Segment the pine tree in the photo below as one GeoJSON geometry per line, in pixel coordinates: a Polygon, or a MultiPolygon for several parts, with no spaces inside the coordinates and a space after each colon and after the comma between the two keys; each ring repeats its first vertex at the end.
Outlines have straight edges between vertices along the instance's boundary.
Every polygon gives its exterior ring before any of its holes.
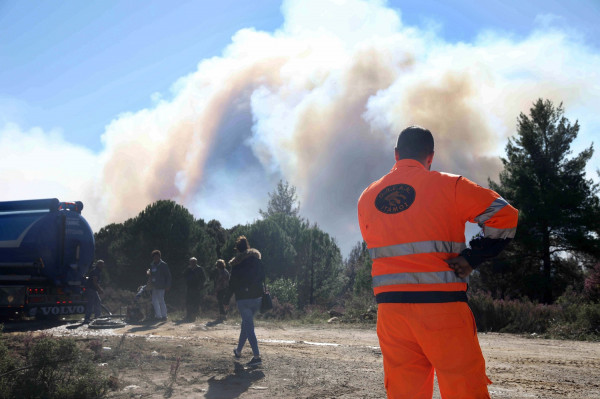
{"type": "MultiPolygon", "coordinates": [[[[593,153],[593,144],[574,157],[570,157],[572,144],[579,132],[579,123],[572,124],[565,118],[562,103],[556,108],[551,101],[539,99],[533,105],[528,116],[521,113],[518,120],[516,137],[510,139],[506,147],[506,158],[502,159],[504,170],[500,173],[498,184],[490,180],[489,185],[519,210],[519,223],[510,259],[501,260],[509,263],[513,273],[525,274],[525,278],[521,278],[522,283],[532,284],[540,291],[538,299],[550,304],[566,287],[556,285],[560,281],[563,285],[569,282],[560,274],[565,274],[566,255],[586,254],[596,258],[600,255],[599,220],[600,214],[599,185],[585,178],[585,168],[593,153]]],[[[581,273],[566,273],[578,277],[581,273]]]]}
{"type": "Polygon", "coordinates": [[[269,193],[269,199],[267,211],[259,210],[259,212],[263,218],[267,218],[272,215],[281,213],[287,215],[297,217],[299,213],[299,204],[297,205],[297,201],[296,188],[287,182],[280,180],[278,183],[276,191],[272,193],[269,193]]]}

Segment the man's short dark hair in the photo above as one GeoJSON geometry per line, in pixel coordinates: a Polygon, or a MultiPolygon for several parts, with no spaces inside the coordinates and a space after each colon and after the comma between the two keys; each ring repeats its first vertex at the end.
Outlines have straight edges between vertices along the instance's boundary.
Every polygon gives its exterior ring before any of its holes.
{"type": "Polygon", "coordinates": [[[425,158],[430,154],[434,152],[434,141],[432,133],[427,129],[417,126],[410,126],[403,130],[398,137],[396,148],[400,159],[410,159],[421,160],[425,158]]]}
{"type": "Polygon", "coordinates": [[[153,250],[151,254],[152,256],[157,255],[160,257],[161,257],[161,253],[160,250],[153,250]]]}

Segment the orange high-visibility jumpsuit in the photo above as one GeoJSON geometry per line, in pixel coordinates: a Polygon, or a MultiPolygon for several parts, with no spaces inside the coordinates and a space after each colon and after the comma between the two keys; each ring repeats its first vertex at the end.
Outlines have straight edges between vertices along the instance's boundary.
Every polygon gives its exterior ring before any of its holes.
{"type": "Polygon", "coordinates": [[[487,387],[491,382],[485,374],[485,363],[477,338],[475,322],[467,302],[466,292],[468,279],[458,277],[445,261],[461,254],[474,269],[479,263],[498,254],[514,235],[519,213],[494,191],[480,187],[464,177],[427,170],[420,162],[410,159],[398,160],[391,172],[370,185],[362,194],[358,203],[358,215],[361,232],[373,261],[372,269],[373,287],[378,305],[377,331],[383,356],[386,392],[389,398],[419,399],[432,397],[434,370],[437,374],[440,391],[443,399],[489,398],[487,387]],[[480,224],[483,234],[471,242],[471,248],[466,248],[464,230],[466,221],[480,224]]]}

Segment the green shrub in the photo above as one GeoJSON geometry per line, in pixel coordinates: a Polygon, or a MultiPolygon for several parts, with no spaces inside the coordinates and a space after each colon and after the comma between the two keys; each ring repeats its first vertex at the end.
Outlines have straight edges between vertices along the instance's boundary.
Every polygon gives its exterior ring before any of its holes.
{"type": "MultiPolygon", "coordinates": [[[[18,368],[17,362],[8,349],[5,343],[0,339],[0,398],[8,398],[7,392],[8,393],[12,392],[12,387],[15,381],[10,375],[14,370],[18,368]]],[[[0,331],[0,337],[2,339],[2,334],[0,331]]]]}
{"type": "Polygon", "coordinates": [[[273,308],[262,316],[265,318],[282,320],[291,319],[296,316],[297,312],[296,311],[295,306],[289,303],[281,303],[277,297],[272,297],[273,308]]]}
{"type": "Polygon", "coordinates": [[[296,307],[298,303],[298,292],[296,283],[290,279],[282,278],[274,281],[269,284],[268,287],[271,294],[272,298],[277,299],[279,303],[283,304],[287,303],[292,305],[296,307]]]}
{"type": "Polygon", "coordinates": [[[469,304],[474,314],[479,331],[489,331],[513,333],[530,333],[543,334],[548,337],[553,338],[585,340],[600,340],[600,304],[588,302],[585,296],[576,292],[569,288],[553,305],[538,304],[527,299],[513,300],[494,299],[489,292],[475,291],[469,293],[469,304]]]}
{"type": "Polygon", "coordinates": [[[324,321],[329,319],[329,315],[327,311],[321,306],[317,305],[306,305],[303,310],[300,321],[304,323],[315,324],[320,323],[324,321]]]}
{"type": "Polygon", "coordinates": [[[105,396],[108,389],[108,379],[103,376],[92,362],[88,353],[81,351],[73,339],[51,337],[46,335],[34,336],[30,334],[15,344],[14,356],[7,356],[6,345],[0,343],[0,368],[2,372],[0,378],[0,398],[59,398],[63,399],[78,398],[101,398],[105,396]]]}
{"type": "Polygon", "coordinates": [[[555,319],[548,331],[548,336],[552,338],[566,339],[589,340],[596,341],[600,340],[600,303],[584,303],[579,305],[570,304],[562,305],[562,310],[560,316],[555,319]]]}
{"type": "Polygon", "coordinates": [[[590,303],[584,305],[580,307],[578,314],[578,323],[582,328],[587,330],[591,334],[597,334],[600,338],[600,303],[590,303]]]}
{"type": "Polygon", "coordinates": [[[342,315],[340,318],[343,323],[367,323],[372,324],[377,322],[377,306],[374,295],[370,295],[365,295],[353,296],[346,300],[343,307],[339,311],[342,315]]]}
{"type": "Polygon", "coordinates": [[[489,331],[515,333],[544,333],[548,328],[551,320],[556,317],[559,311],[559,307],[552,305],[545,305],[534,303],[527,299],[515,300],[493,299],[490,293],[479,291],[469,292],[469,304],[473,312],[477,325],[479,331],[489,331]]]}

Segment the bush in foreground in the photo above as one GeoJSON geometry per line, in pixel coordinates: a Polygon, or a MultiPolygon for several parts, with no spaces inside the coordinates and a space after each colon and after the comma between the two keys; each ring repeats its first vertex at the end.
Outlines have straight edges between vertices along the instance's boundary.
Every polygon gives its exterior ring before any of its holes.
{"type": "Polygon", "coordinates": [[[587,302],[583,296],[569,289],[554,304],[548,305],[536,303],[526,299],[493,299],[490,293],[479,291],[469,292],[469,303],[475,317],[479,331],[495,332],[541,334],[551,338],[586,340],[600,340],[600,304],[587,302]]]}
{"type": "Polygon", "coordinates": [[[91,354],[83,351],[79,348],[74,340],[65,338],[57,338],[42,334],[38,336],[26,335],[20,340],[11,342],[15,347],[9,349],[1,332],[0,334],[0,398],[42,398],[47,399],[59,398],[63,399],[78,398],[101,398],[105,396],[109,387],[109,380],[102,375],[97,369],[91,358],[91,354]]]}

